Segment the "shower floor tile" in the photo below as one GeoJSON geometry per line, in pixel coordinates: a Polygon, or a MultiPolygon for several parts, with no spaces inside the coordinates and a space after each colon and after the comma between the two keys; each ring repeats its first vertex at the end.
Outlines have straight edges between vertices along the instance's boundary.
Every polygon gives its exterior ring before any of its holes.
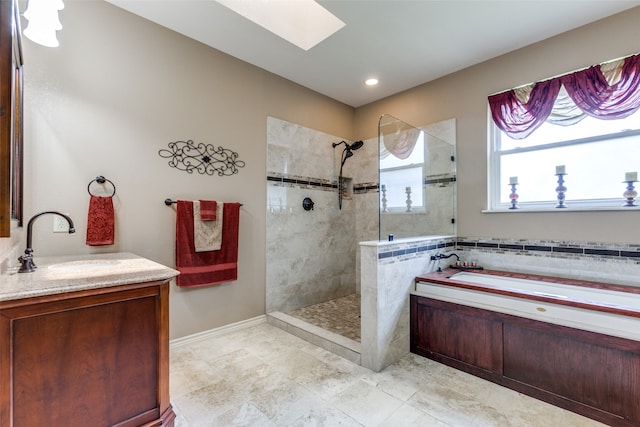
{"type": "Polygon", "coordinates": [[[294,310],[287,313],[291,316],[334,333],[338,334],[358,342],[361,340],[360,333],[361,324],[360,321],[360,294],[353,294],[325,302],[294,310]]]}

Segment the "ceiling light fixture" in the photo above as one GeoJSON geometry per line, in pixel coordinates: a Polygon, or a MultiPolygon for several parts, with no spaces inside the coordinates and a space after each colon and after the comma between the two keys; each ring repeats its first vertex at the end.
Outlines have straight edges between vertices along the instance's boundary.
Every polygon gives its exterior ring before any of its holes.
{"type": "Polygon", "coordinates": [[[59,44],[55,33],[63,28],[59,20],[58,11],[64,9],[64,4],[62,0],[29,0],[27,9],[24,13],[24,17],[29,22],[23,33],[28,38],[34,42],[47,47],[57,47],[59,44]]]}
{"type": "Polygon", "coordinates": [[[368,86],[374,86],[378,84],[379,83],[378,79],[374,78],[370,78],[366,80],[365,83],[368,86]]]}
{"type": "Polygon", "coordinates": [[[293,44],[306,51],[310,49],[346,25],[339,19],[313,0],[215,0],[219,3],[293,44]]]}

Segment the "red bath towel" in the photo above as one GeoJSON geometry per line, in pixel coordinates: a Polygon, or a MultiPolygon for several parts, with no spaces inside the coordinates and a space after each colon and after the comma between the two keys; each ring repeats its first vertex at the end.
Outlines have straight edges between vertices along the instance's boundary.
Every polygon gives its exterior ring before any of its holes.
{"type": "Polygon", "coordinates": [[[181,273],[176,279],[176,284],[181,287],[195,287],[213,285],[237,280],[238,242],[240,203],[223,203],[223,220],[222,243],[219,251],[196,252],[194,243],[193,202],[178,200],[177,205],[176,230],[176,269],[181,273]]]}
{"type": "Polygon", "coordinates": [[[112,245],[114,242],[114,209],[111,195],[107,197],[91,195],[88,212],[86,240],[86,244],[92,246],[112,245]]]}

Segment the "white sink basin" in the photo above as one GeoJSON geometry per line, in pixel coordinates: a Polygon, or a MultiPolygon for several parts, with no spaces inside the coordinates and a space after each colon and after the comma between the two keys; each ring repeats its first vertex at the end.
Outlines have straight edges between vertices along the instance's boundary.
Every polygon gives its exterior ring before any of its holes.
{"type": "Polygon", "coordinates": [[[119,260],[83,260],[79,261],[72,261],[56,264],[51,264],[48,268],[55,271],[64,272],[76,272],[92,270],[96,270],[108,268],[116,266],[119,262],[119,260]]]}

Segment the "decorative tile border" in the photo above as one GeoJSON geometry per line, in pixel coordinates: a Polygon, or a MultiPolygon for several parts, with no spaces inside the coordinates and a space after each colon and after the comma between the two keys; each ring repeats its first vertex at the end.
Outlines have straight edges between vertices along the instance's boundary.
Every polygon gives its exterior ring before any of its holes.
{"type": "Polygon", "coordinates": [[[281,185],[290,187],[305,188],[314,187],[320,190],[329,191],[337,190],[337,182],[318,178],[298,176],[297,175],[279,174],[275,173],[267,176],[267,181],[275,184],[276,185],[281,185]]]}
{"type": "Polygon", "coordinates": [[[459,237],[449,239],[425,240],[414,242],[399,242],[395,244],[386,244],[378,250],[378,260],[385,263],[399,261],[405,259],[423,256],[425,252],[445,249],[457,251],[463,251],[478,250],[483,252],[499,254],[507,253],[517,255],[583,259],[589,259],[612,260],[640,262],[640,244],[613,244],[583,242],[526,240],[480,238],[468,238],[459,237]]]}
{"type": "Polygon", "coordinates": [[[447,183],[455,183],[457,180],[456,175],[446,174],[441,174],[443,175],[438,175],[426,176],[424,179],[424,185],[440,184],[447,183]]]}
{"type": "Polygon", "coordinates": [[[457,237],[456,248],[462,250],[471,250],[476,249],[489,252],[554,257],[593,257],[609,259],[631,259],[640,261],[640,244],[616,244],[580,242],[527,240],[472,238],[465,238],[457,237]]]}
{"type": "MultiPolygon", "coordinates": [[[[269,173],[267,176],[267,181],[275,184],[296,188],[306,188],[313,187],[325,191],[337,191],[338,186],[336,181],[332,181],[320,178],[308,177],[276,173],[269,173]]],[[[365,183],[355,184],[353,187],[354,194],[364,194],[373,192],[378,193],[378,183],[367,182],[365,183]]]]}
{"type": "MultiPolygon", "coordinates": [[[[292,175],[270,172],[267,176],[267,181],[274,183],[292,187],[305,188],[314,187],[326,191],[337,191],[337,182],[319,178],[292,175]]],[[[353,189],[354,194],[379,193],[379,184],[376,182],[365,182],[363,183],[354,184],[353,189]]],[[[440,177],[425,177],[424,181],[424,185],[436,185],[456,182],[456,176],[447,175],[440,177]]]]}
{"type": "Polygon", "coordinates": [[[440,239],[430,241],[426,240],[415,242],[405,242],[396,244],[386,245],[378,250],[378,260],[392,261],[396,261],[396,258],[401,259],[411,258],[424,255],[424,252],[448,248],[454,248],[456,243],[454,238],[449,239],[440,239]]]}
{"type": "Polygon", "coordinates": [[[378,183],[370,182],[367,183],[362,183],[355,185],[354,186],[353,190],[354,194],[379,193],[379,187],[378,183]]]}

